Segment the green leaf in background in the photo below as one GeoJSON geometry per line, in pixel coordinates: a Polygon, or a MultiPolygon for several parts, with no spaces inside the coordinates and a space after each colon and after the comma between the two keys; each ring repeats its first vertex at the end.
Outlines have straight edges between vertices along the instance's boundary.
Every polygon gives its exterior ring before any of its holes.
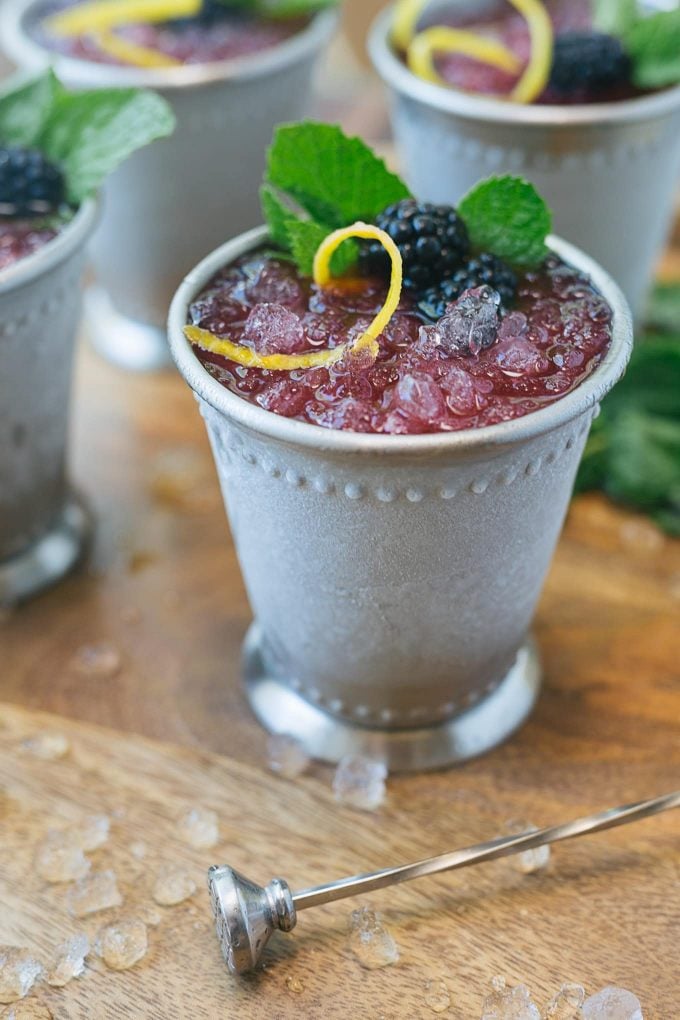
{"type": "Polygon", "coordinates": [[[605,487],[613,497],[640,508],[653,508],[676,504],[680,513],[680,419],[663,418],[642,413],[631,408],[621,412],[610,436],[609,467],[605,487]]]}
{"type": "Polygon", "coordinates": [[[674,332],[680,337],[680,283],[659,283],[654,288],[650,297],[646,313],[646,321],[648,329],[664,332],[674,332]]]}
{"type": "Polygon", "coordinates": [[[477,184],[459,203],[458,210],[466,225],[473,247],[490,252],[516,266],[530,266],[540,263],[547,254],[545,240],[551,228],[551,211],[533,186],[521,177],[509,176],[491,177],[477,184]]]}
{"type": "Polygon", "coordinates": [[[97,189],[107,175],[137,149],[172,132],[175,122],[173,113],[165,100],[153,92],[134,89],[102,89],[75,93],[63,93],[58,96],[38,141],[40,147],[48,157],[62,166],[66,175],[69,201],[77,204],[97,189]]]}
{"type": "Polygon", "coordinates": [[[370,221],[387,206],[409,196],[409,190],[397,175],[389,171],[382,160],[360,139],[346,136],[338,126],[311,122],[280,126],[276,131],[268,155],[266,180],[296,200],[312,218],[335,229],[360,220],[370,221]]]}
{"type": "Polygon", "coordinates": [[[633,74],[634,82],[641,89],[660,88],[680,81],[680,6],[673,10],[663,11],[639,19],[623,33],[622,40],[633,61],[634,70],[633,74]]]}
{"type": "Polygon", "coordinates": [[[623,35],[640,17],[637,0],[592,0],[593,20],[594,27],[603,32],[619,36],[623,35]]]}
{"type": "Polygon", "coordinates": [[[46,74],[0,96],[0,140],[3,144],[30,147],[35,146],[51,114],[58,96],[63,94],[63,88],[52,71],[48,71],[46,74]]]}

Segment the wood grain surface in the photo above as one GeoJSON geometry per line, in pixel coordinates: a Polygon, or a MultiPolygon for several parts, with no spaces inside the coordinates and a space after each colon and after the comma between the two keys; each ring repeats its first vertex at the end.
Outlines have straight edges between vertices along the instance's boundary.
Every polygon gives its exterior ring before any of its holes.
{"type": "Polygon", "coordinates": [[[148,955],[129,972],[110,972],[94,954],[83,977],[60,989],[36,985],[29,1002],[47,1006],[56,1020],[185,1020],[189,1018],[367,1018],[430,1018],[426,981],[445,982],[451,1005],[441,1014],[454,1020],[478,1019],[485,988],[496,973],[527,982],[543,1005],[564,980],[576,978],[592,990],[614,981],[635,989],[643,1002],[645,1020],[670,1020],[678,1016],[677,971],[680,871],[677,818],[671,815],[556,848],[549,870],[526,877],[507,860],[377,893],[363,900],[381,911],[401,951],[398,965],[366,972],[347,949],[347,918],[357,900],[303,912],[294,934],[275,936],[262,973],[239,982],[226,973],[213,932],[203,880],[208,864],[226,860],[259,882],[281,873],[296,887],[497,835],[511,815],[542,823],[582,812],[600,803],[603,789],[613,796],[637,796],[670,783],[679,758],[659,755],[654,766],[641,755],[627,768],[590,757],[585,747],[562,767],[560,785],[541,783],[538,766],[515,752],[500,773],[490,757],[463,771],[391,783],[387,804],[371,816],[335,805],[326,775],[288,782],[231,759],[161,744],[0,704],[0,785],[8,794],[1,819],[0,892],[0,943],[26,946],[47,963],[63,938],[83,928],[94,940],[101,926],[126,916],[150,919],[148,955]],[[102,811],[113,817],[109,842],[91,854],[93,869],[113,868],[119,879],[124,905],[77,921],[68,914],[65,885],[46,886],[33,872],[33,855],[49,828],[71,828],[88,813],[102,811]],[[186,809],[197,805],[217,810],[221,825],[220,842],[214,850],[194,850],[181,840],[176,821],[186,809]],[[150,892],[161,868],[180,863],[200,885],[192,899],[176,907],[156,907],[150,892]],[[71,748],[61,760],[44,762],[23,751],[23,741],[45,731],[67,736],[71,748]],[[132,852],[140,840],[147,849],[142,860],[132,852]]]}

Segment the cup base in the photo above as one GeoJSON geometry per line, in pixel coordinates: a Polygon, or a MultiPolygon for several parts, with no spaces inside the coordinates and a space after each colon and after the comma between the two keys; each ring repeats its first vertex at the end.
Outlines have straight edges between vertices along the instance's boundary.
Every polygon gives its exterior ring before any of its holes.
{"type": "Polygon", "coordinates": [[[533,640],[529,638],[520,650],[514,665],[493,692],[466,712],[440,724],[419,728],[388,730],[353,724],[335,717],[306,700],[279,677],[268,674],[261,652],[261,635],[258,625],[253,623],[246,637],[243,648],[243,668],[246,691],[252,710],[262,725],[270,732],[288,734],[299,741],[310,757],[334,764],[347,754],[359,754],[383,760],[391,772],[405,772],[437,769],[461,763],[488,751],[503,741],[525,721],[535,703],[541,683],[540,660],[533,640]]]}
{"type": "Polygon", "coordinates": [[[86,507],[77,497],[71,495],[50,531],[22,553],[0,562],[0,606],[9,606],[27,599],[60,581],[81,559],[91,532],[91,519],[86,507]]]}
{"type": "Polygon", "coordinates": [[[125,370],[136,372],[149,372],[169,368],[172,362],[165,329],[130,319],[116,309],[107,293],[102,287],[94,285],[87,289],[84,296],[84,311],[87,334],[95,350],[108,361],[125,370]]]}

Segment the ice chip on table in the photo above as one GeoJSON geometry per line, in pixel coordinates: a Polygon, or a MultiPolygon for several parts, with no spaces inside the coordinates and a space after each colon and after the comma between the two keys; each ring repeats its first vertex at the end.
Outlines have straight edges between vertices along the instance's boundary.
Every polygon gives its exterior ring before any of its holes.
{"type": "Polygon", "coordinates": [[[87,644],[77,649],[72,661],[74,669],[82,675],[98,678],[106,678],[115,676],[121,668],[121,656],[119,651],[113,644],[106,642],[87,644]]]}
{"type": "Polygon", "coordinates": [[[84,817],[78,825],[76,829],[76,836],[80,843],[81,848],[85,851],[93,851],[97,849],[107,842],[109,836],[110,826],[110,820],[107,815],[99,814],[93,814],[84,817]]]}
{"type": "Polygon", "coordinates": [[[217,814],[211,810],[198,807],[187,810],[180,818],[178,822],[178,831],[183,840],[191,846],[198,849],[209,849],[215,846],[219,840],[219,824],[217,814]]]}
{"type": "MultiPolygon", "coordinates": [[[[544,869],[548,866],[551,856],[551,850],[550,845],[545,845],[526,850],[511,856],[511,861],[515,868],[525,874],[531,874],[544,869]]],[[[527,821],[519,819],[507,822],[507,827],[509,835],[518,835],[538,831],[537,827],[527,821]]]]}
{"type": "Polygon", "coordinates": [[[28,950],[13,946],[0,945],[0,1004],[12,1003],[25,997],[43,971],[41,965],[28,950]]]}
{"type": "Polygon", "coordinates": [[[146,857],[147,851],[147,845],[142,841],[135,841],[130,844],[129,850],[133,857],[138,860],[142,860],[146,857]]]}
{"type": "Polygon", "coordinates": [[[581,1008],[585,1000],[585,991],[582,985],[571,983],[565,983],[543,1011],[543,1020],[581,1020],[582,1016],[581,1008]]]}
{"type": "Polygon", "coordinates": [[[307,345],[303,325],[299,316],[281,304],[274,303],[256,304],[248,315],[242,336],[242,342],[261,354],[290,354],[305,350],[307,345]]]}
{"type": "Polygon", "coordinates": [[[196,884],[187,871],[180,867],[174,866],[162,867],[154,883],[152,894],[154,901],[160,905],[165,906],[177,905],[189,898],[195,893],[197,888],[196,884]]]}
{"type": "Polygon", "coordinates": [[[297,994],[303,993],[305,985],[300,978],[290,974],[286,979],[286,985],[289,990],[297,994]]]}
{"type": "Polygon", "coordinates": [[[309,765],[309,758],[299,741],[287,734],[274,734],[268,737],[267,746],[267,757],[270,770],[286,779],[294,779],[303,773],[309,765]]]}
{"type": "Polygon", "coordinates": [[[120,971],[131,968],[145,956],[148,948],[147,928],[142,920],[135,918],[121,920],[104,928],[99,934],[97,944],[97,952],[109,969],[120,971]]]}
{"type": "Polygon", "coordinates": [[[47,761],[56,760],[64,757],[70,749],[70,742],[63,734],[51,732],[42,732],[24,740],[21,745],[23,750],[35,757],[47,761]]]}
{"type": "Polygon", "coordinates": [[[85,969],[85,959],[90,951],[89,938],[85,932],[79,932],[66,941],[58,948],[51,968],[46,977],[47,983],[55,987],[62,987],[73,979],[81,976],[85,969]]]}
{"type": "Polygon", "coordinates": [[[453,304],[449,305],[444,315],[436,324],[440,350],[449,355],[475,356],[495,342],[498,334],[498,315],[500,303],[500,297],[497,292],[487,285],[465,291],[453,304]]]}
{"type": "Polygon", "coordinates": [[[45,839],[38,847],[35,859],[35,869],[41,878],[50,883],[68,882],[81,879],[87,874],[91,866],[91,862],[86,858],[76,832],[69,830],[49,830],[45,839]]]}
{"type": "Polygon", "coordinates": [[[425,1003],[433,1013],[438,1014],[446,1012],[449,1008],[451,1004],[451,999],[449,991],[445,982],[441,979],[429,979],[425,982],[424,995],[424,999],[425,1003]]]}
{"type": "Polygon", "coordinates": [[[582,1008],[583,1020],[644,1020],[641,1005],[636,996],[628,990],[614,986],[608,986],[587,999],[582,1008]]]}
{"type": "Polygon", "coordinates": [[[69,912],[76,917],[83,917],[93,913],[121,905],[123,901],[118,887],[115,873],[111,869],[91,874],[77,882],[68,890],[67,901],[69,912]]]}
{"type": "Polygon", "coordinates": [[[540,1010],[532,1000],[528,988],[522,984],[512,987],[508,987],[503,978],[494,978],[492,982],[492,991],[484,1001],[481,1020],[541,1020],[540,1010]]]}
{"type": "Polygon", "coordinates": [[[0,1011],[0,1020],[54,1020],[54,1015],[47,1006],[31,998],[32,999],[22,1000],[0,1011]]]}
{"type": "Polygon", "coordinates": [[[386,796],[386,786],[387,768],[384,762],[375,760],[359,755],[345,755],[338,764],[333,781],[333,790],[336,801],[342,804],[362,810],[373,811],[383,804],[386,796]]]}
{"type": "Polygon", "coordinates": [[[369,970],[378,969],[394,964],[399,960],[399,952],[393,937],[383,924],[381,916],[367,907],[363,907],[352,912],[350,916],[349,948],[362,967],[369,970]]]}

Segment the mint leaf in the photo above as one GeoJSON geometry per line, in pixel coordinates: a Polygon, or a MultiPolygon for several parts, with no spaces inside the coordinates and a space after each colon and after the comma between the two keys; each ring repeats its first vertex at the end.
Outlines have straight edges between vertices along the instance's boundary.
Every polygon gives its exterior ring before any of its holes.
{"type": "Polygon", "coordinates": [[[260,201],[264,216],[269,228],[270,238],[278,245],[288,249],[290,240],[288,230],[288,225],[298,222],[295,212],[286,206],[272,186],[265,184],[260,188],[260,201]]]}
{"type": "Polygon", "coordinates": [[[643,89],[664,87],[680,81],[680,6],[673,10],[664,11],[639,19],[623,33],[622,40],[633,62],[633,78],[635,85],[643,89]]]}
{"type": "Polygon", "coordinates": [[[258,14],[274,18],[289,18],[306,15],[337,6],[339,0],[255,0],[254,8],[258,14]]]}
{"type": "Polygon", "coordinates": [[[0,96],[0,140],[3,144],[30,147],[35,146],[51,114],[58,96],[63,94],[63,88],[51,70],[42,76],[0,96]]]}
{"type": "Polygon", "coordinates": [[[61,164],[66,176],[69,201],[76,204],[92,193],[115,168],[137,149],[172,132],[175,122],[173,113],[165,100],[153,92],[133,89],[103,89],[74,93],[59,94],[38,140],[39,146],[50,159],[61,164]]]}
{"type": "MultiPolygon", "coordinates": [[[[314,258],[318,248],[331,231],[327,228],[311,220],[293,220],[287,227],[290,249],[301,273],[308,276],[312,276],[314,258]]],[[[347,272],[356,262],[358,255],[358,245],[351,239],[346,241],[336,250],[331,259],[331,270],[334,276],[340,276],[347,272]]]]}
{"type": "Polygon", "coordinates": [[[623,35],[640,17],[637,0],[592,0],[592,6],[593,24],[599,31],[619,36],[623,35]]]}
{"type": "Polygon", "coordinates": [[[658,331],[676,333],[680,338],[680,283],[662,283],[656,285],[650,297],[647,309],[646,318],[647,327],[658,331]]]}
{"type": "Polygon", "coordinates": [[[547,255],[545,240],[551,228],[551,214],[549,208],[533,186],[521,177],[509,176],[491,177],[477,184],[459,203],[458,210],[466,225],[473,248],[490,252],[512,264],[519,266],[530,266],[540,263],[547,255]]]}
{"type": "Polygon", "coordinates": [[[311,122],[280,126],[276,131],[268,155],[266,180],[296,200],[312,218],[333,228],[346,226],[358,220],[370,221],[388,205],[410,196],[408,189],[398,176],[389,171],[382,160],[360,139],[347,137],[338,126],[311,122]]]}

